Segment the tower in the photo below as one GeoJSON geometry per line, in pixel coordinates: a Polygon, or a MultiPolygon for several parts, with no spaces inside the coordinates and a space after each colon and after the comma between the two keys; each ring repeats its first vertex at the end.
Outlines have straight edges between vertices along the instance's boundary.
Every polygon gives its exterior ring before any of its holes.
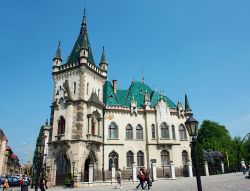
{"type": "Polygon", "coordinates": [[[56,53],[53,59],[53,69],[52,74],[54,82],[54,94],[51,109],[51,126],[48,144],[49,145],[47,158],[52,166],[55,165],[54,170],[51,174],[51,176],[57,175],[53,179],[52,185],[61,184],[64,180],[67,173],[71,170],[73,161],[75,163],[75,167],[78,171],[75,176],[82,176],[81,172],[86,173],[83,178],[86,178],[89,168],[90,163],[94,165],[95,170],[100,170],[102,165],[101,156],[102,158],[103,130],[103,111],[104,107],[103,102],[103,86],[107,77],[107,64],[103,49],[103,56],[100,67],[96,65],[93,56],[87,31],[86,14],[85,9],[80,29],[80,32],[69,56],[65,63],[62,63],[60,45],[60,41],[57,48],[56,53]]]}

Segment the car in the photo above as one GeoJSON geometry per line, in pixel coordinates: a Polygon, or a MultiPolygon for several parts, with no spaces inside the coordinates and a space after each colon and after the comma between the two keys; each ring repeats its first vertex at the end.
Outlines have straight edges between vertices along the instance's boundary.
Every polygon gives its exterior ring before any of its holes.
{"type": "Polygon", "coordinates": [[[9,187],[19,187],[20,185],[18,178],[14,177],[16,176],[11,176],[5,177],[7,176],[4,176],[0,177],[0,184],[2,188],[3,186],[3,185],[7,177],[8,181],[9,187]]]}

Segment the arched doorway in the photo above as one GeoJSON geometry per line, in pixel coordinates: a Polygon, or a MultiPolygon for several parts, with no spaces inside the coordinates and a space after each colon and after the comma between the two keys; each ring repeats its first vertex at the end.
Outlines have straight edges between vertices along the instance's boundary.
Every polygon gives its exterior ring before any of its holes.
{"type": "Polygon", "coordinates": [[[84,182],[89,182],[89,166],[91,163],[91,159],[89,158],[87,159],[86,159],[84,167],[84,182]]]}
{"type": "Polygon", "coordinates": [[[65,154],[61,154],[57,157],[56,162],[56,185],[64,185],[64,183],[67,173],[69,173],[71,168],[70,167],[70,162],[68,158],[65,154]]]}

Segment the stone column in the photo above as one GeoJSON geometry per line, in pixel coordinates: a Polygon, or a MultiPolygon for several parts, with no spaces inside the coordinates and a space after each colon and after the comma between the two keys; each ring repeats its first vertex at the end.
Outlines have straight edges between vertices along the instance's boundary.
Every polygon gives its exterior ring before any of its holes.
{"type": "Polygon", "coordinates": [[[94,178],[93,180],[94,176],[94,165],[93,164],[89,164],[89,183],[91,183],[92,185],[94,178]]]}
{"type": "Polygon", "coordinates": [[[221,170],[223,175],[225,173],[224,168],[224,163],[225,162],[221,161],[221,170]]]}
{"type": "Polygon", "coordinates": [[[156,163],[152,163],[152,173],[153,177],[152,177],[155,182],[157,180],[157,176],[156,163]]]}
{"type": "Polygon", "coordinates": [[[176,179],[175,174],[175,167],[173,162],[170,162],[171,178],[172,179],[176,179]]]}
{"type": "Polygon", "coordinates": [[[188,171],[188,175],[189,177],[193,177],[192,163],[190,160],[189,162],[187,162],[188,171]]]}
{"type": "Polygon", "coordinates": [[[134,162],[132,165],[133,182],[137,181],[137,166],[134,162]]]}
{"type": "Polygon", "coordinates": [[[205,176],[209,176],[208,164],[207,161],[204,161],[204,166],[205,172],[205,176]]]}
{"type": "Polygon", "coordinates": [[[112,174],[112,182],[115,182],[115,177],[116,171],[115,164],[112,164],[112,172],[111,170],[112,174]]]}

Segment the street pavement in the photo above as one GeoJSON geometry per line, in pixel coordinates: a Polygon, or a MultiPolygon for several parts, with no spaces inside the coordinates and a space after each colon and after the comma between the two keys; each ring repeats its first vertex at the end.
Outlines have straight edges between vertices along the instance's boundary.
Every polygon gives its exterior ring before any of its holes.
{"type": "MultiPolygon", "coordinates": [[[[232,174],[227,174],[210,176],[206,177],[202,176],[201,179],[203,191],[250,191],[250,178],[247,178],[240,173],[230,173],[232,174]]],[[[164,179],[153,182],[153,187],[152,185],[151,190],[160,191],[184,191],[182,190],[189,191],[196,191],[197,189],[196,178],[186,178],[182,177],[174,180],[168,179],[164,179]]],[[[136,187],[137,183],[133,184],[132,182],[123,182],[122,189],[115,189],[115,185],[95,185],[87,187],[81,188],[72,188],[54,187],[47,189],[50,191],[64,191],[68,190],[75,191],[80,191],[84,190],[89,191],[95,190],[106,191],[114,190],[112,191],[130,191],[137,190],[136,187]]],[[[35,189],[28,189],[32,191],[35,189]]]]}

